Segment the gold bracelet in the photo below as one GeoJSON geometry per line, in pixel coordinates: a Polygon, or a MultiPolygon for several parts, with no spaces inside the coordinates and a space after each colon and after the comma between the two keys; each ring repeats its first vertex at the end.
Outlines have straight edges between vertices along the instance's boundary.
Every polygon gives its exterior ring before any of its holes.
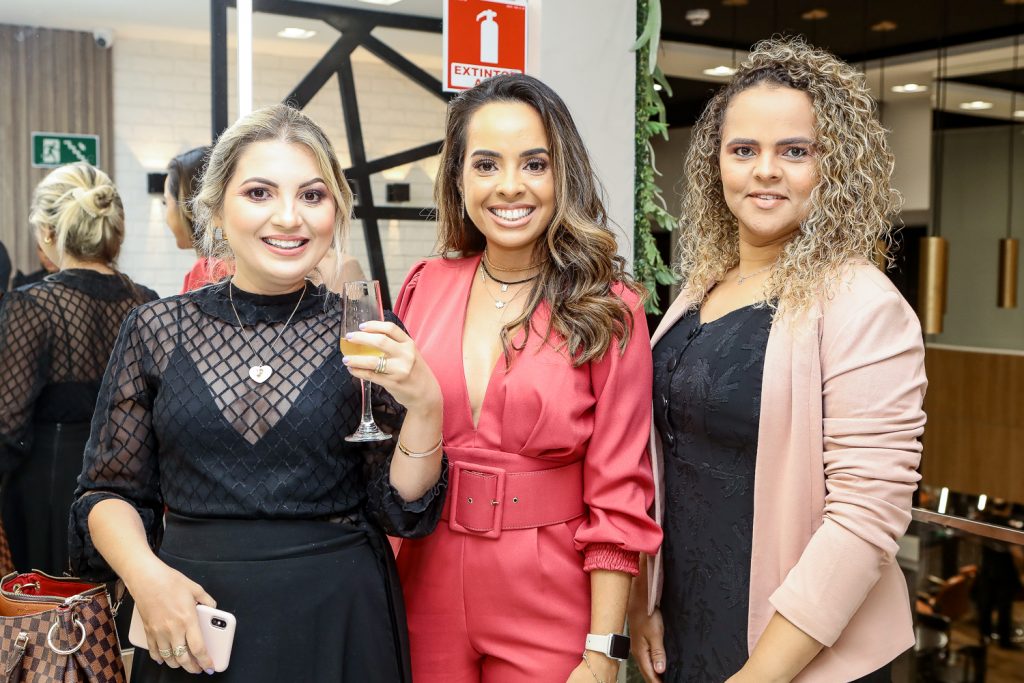
{"type": "Polygon", "coordinates": [[[399,451],[406,456],[412,458],[424,458],[432,455],[442,447],[443,443],[443,435],[436,445],[428,450],[420,452],[412,451],[405,447],[401,440],[400,435],[397,444],[399,451]]]}
{"type": "Polygon", "coordinates": [[[585,651],[582,654],[582,659],[586,664],[587,668],[593,677],[595,682],[596,683],[605,683],[597,675],[592,668],[590,664],[589,660],[585,651]]]}

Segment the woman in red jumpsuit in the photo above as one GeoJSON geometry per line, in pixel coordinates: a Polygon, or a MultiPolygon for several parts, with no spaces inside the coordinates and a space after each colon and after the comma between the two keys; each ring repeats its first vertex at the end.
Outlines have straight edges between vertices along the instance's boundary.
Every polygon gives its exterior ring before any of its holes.
{"type": "Polygon", "coordinates": [[[427,538],[404,541],[397,558],[407,605],[414,679],[419,683],[595,683],[614,683],[619,663],[608,654],[609,635],[622,633],[630,578],[638,572],[638,553],[658,548],[662,534],[647,514],[654,491],[646,447],[652,367],[640,289],[624,271],[585,147],[564,103],[550,88],[530,76],[493,77],[451,102],[436,189],[442,258],[416,263],[406,280],[396,308],[441,384],[445,402],[444,441],[451,464],[448,500],[439,528],[427,538]]]}

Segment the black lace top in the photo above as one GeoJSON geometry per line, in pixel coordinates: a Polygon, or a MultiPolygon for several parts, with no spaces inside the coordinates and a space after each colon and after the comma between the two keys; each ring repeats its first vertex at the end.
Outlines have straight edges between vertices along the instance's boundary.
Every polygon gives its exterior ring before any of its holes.
{"type": "Polygon", "coordinates": [[[53,423],[88,422],[91,418],[102,378],[121,323],[134,307],[157,298],[156,292],[133,283],[124,275],[109,275],[86,269],[68,269],[48,276],[42,281],[8,293],[0,301],[0,472],[10,472],[31,449],[32,422],[53,423]]]}
{"type": "Polygon", "coordinates": [[[722,682],[741,668],[746,661],[749,582],[753,520],[753,491],[764,358],[771,324],[771,310],[749,306],[702,325],[696,310],[685,315],[657,344],[654,351],[655,422],[665,450],[664,585],[661,606],[665,622],[666,682],[676,683],[685,681],[722,682]]]}
{"type": "MultiPolygon", "coordinates": [[[[395,440],[365,444],[350,444],[343,439],[359,425],[360,387],[340,361],[340,300],[308,284],[300,303],[300,293],[265,297],[234,290],[234,305],[245,329],[240,331],[228,298],[228,285],[223,282],[136,309],[123,326],[100,393],[71,520],[71,561],[76,572],[93,579],[110,578],[110,570],[91,543],[86,518],[97,501],[112,497],[124,498],[139,511],[152,546],[158,545],[164,506],[181,515],[211,518],[273,518],[304,519],[364,516],[390,533],[410,537],[428,534],[439,520],[446,487],[445,476],[418,501],[405,502],[389,483],[389,466],[395,440]],[[248,377],[254,361],[246,335],[262,361],[274,370],[262,385],[248,377]]],[[[389,394],[374,387],[374,415],[382,430],[398,433],[405,411],[389,394]]]]}

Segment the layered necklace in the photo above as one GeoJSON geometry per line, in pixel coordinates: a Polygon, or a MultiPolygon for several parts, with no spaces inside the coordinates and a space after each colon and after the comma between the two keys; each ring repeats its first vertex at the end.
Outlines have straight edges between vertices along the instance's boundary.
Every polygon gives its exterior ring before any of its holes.
{"type": "MultiPolygon", "coordinates": [[[[508,292],[510,286],[525,284],[536,279],[538,274],[523,279],[508,281],[500,279],[494,276],[488,266],[494,267],[489,259],[485,249],[480,265],[480,272],[481,280],[488,295],[493,301],[496,309],[503,309],[524,291],[525,287],[518,290],[508,299],[504,300],[492,293],[486,284],[488,279],[498,284],[502,293],[508,292]]],[[[501,268],[510,272],[521,272],[537,268],[538,264],[532,264],[525,267],[517,268],[501,268]]]]}
{"type": "MultiPolygon", "coordinates": [[[[241,333],[252,354],[252,363],[248,372],[250,378],[261,385],[274,373],[268,362],[277,358],[278,352],[274,351],[266,363],[262,359],[253,346],[251,337],[246,332],[236,308],[233,303],[233,280],[228,283],[229,293],[229,303],[237,322],[241,333]]],[[[290,324],[302,301],[306,290],[306,284],[304,280],[302,291],[296,304],[284,325],[270,344],[264,346],[264,350],[269,347],[273,349],[281,338],[283,334],[290,324]]]]}

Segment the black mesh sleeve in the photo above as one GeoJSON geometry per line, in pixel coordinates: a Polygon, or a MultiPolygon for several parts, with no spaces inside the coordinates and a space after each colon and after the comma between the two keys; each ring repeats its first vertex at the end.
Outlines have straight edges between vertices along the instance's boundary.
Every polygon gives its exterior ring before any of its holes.
{"type": "Polygon", "coordinates": [[[160,488],[156,440],[152,431],[152,407],[156,384],[147,340],[149,336],[140,311],[136,310],[127,318],[122,326],[103,380],[92,423],[90,438],[85,449],[83,470],[69,520],[69,540],[72,568],[77,574],[92,580],[110,579],[112,575],[110,569],[93,545],[88,526],[88,516],[97,502],[113,497],[120,498],[134,506],[143,521],[151,547],[155,547],[159,539],[163,506],[160,488]]]}
{"type": "Polygon", "coordinates": [[[0,473],[11,472],[31,448],[31,426],[34,404],[44,384],[50,344],[50,325],[45,310],[26,294],[17,291],[6,294],[0,302],[0,473]]]}

